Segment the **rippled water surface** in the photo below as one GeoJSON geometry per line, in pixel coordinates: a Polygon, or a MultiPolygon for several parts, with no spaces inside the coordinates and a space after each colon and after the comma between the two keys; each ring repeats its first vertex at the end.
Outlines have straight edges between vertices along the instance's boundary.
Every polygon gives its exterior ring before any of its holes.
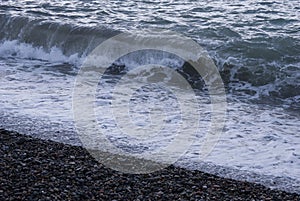
{"type": "MultiPolygon", "coordinates": [[[[172,30],[191,38],[208,51],[209,55],[216,64],[225,85],[228,105],[225,126],[216,146],[208,157],[203,161],[199,161],[199,151],[210,124],[211,103],[208,94],[202,90],[197,75],[190,80],[197,94],[200,116],[196,139],[187,152],[177,164],[189,168],[196,168],[224,176],[263,183],[269,186],[300,192],[300,33],[299,0],[283,1],[226,1],[137,1],[133,2],[121,1],[1,1],[0,6],[0,126],[38,137],[79,145],[81,143],[75,131],[72,108],[72,94],[77,74],[84,59],[97,45],[109,38],[123,32],[130,33],[151,28],[159,28],[172,30]]],[[[173,134],[180,122],[180,116],[178,100],[166,90],[150,86],[146,86],[134,94],[129,105],[133,124],[146,128],[151,120],[148,112],[156,105],[161,105],[168,115],[166,120],[168,127],[164,128],[161,133],[139,144],[120,132],[109,112],[110,105],[114,100],[99,84],[96,96],[95,113],[102,131],[107,133],[110,140],[127,151],[140,153],[166,146],[174,138],[173,134]]],[[[184,73],[184,61],[166,54],[159,54],[150,51],[146,53],[140,52],[120,59],[115,63],[127,73],[138,66],[153,63],[170,67],[184,73]]],[[[103,78],[104,88],[111,89],[124,71],[114,70],[103,78]]]]}

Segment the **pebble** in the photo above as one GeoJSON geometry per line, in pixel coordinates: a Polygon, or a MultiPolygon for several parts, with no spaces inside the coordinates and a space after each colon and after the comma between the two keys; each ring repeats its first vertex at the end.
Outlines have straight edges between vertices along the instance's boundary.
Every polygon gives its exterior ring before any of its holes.
{"type": "Polygon", "coordinates": [[[189,171],[185,169],[172,166],[154,173],[141,175],[136,175],[124,174],[107,168],[93,159],[86,150],[81,147],[77,147],[49,141],[37,139],[16,133],[0,129],[0,200],[101,200],[226,200],[286,200],[293,201],[300,200],[300,195],[277,190],[273,190],[257,184],[226,179],[198,171],[189,171]]]}

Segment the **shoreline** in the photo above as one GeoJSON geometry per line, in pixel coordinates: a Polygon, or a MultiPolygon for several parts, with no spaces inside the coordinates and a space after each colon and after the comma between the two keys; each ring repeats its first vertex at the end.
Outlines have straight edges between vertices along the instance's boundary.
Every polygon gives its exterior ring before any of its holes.
{"type": "Polygon", "coordinates": [[[82,147],[68,145],[52,141],[38,139],[25,135],[19,134],[15,132],[0,129],[0,149],[1,155],[0,164],[0,200],[39,200],[142,200],[176,200],[180,199],[187,200],[300,200],[300,195],[279,190],[273,190],[264,186],[263,185],[223,178],[196,170],[188,170],[183,168],[175,167],[172,165],[162,170],[148,174],[142,174],[134,175],[121,173],[110,169],[99,163],[82,147]]]}

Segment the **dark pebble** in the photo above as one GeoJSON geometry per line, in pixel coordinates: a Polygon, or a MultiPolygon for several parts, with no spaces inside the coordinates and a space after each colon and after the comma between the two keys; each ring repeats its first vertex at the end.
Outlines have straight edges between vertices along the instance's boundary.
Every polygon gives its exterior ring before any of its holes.
{"type": "Polygon", "coordinates": [[[41,140],[0,129],[0,200],[93,200],[291,200],[300,200],[300,195],[277,190],[272,190],[261,185],[240,181],[222,178],[199,171],[190,171],[180,168],[172,166],[151,174],[136,175],[124,174],[107,168],[93,159],[85,149],[81,147],[72,146],[50,141],[41,140]]]}

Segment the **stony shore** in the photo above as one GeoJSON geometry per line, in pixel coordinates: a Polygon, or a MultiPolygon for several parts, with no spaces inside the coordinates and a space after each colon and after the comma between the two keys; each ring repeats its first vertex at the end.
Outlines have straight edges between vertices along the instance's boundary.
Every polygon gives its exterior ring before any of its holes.
{"type": "Polygon", "coordinates": [[[199,171],[190,171],[185,169],[172,166],[154,173],[134,175],[117,172],[106,167],[94,160],[84,148],[55,142],[37,139],[16,133],[0,129],[0,200],[300,200],[300,195],[276,190],[272,190],[261,185],[245,182],[222,178],[199,171]]]}

